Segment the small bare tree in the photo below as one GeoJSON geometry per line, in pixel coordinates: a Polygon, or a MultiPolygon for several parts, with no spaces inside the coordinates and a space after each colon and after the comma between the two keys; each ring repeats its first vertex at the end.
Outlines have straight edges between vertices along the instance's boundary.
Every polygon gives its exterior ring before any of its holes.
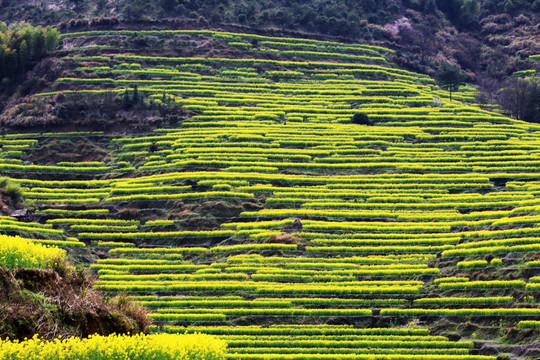
{"type": "Polygon", "coordinates": [[[511,117],[522,120],[536,122],[540,121],[540,85],[538,81],[534,79],[511,79],[504,88],[499,91],[498,96],[499,103],[504,110],[508,111],[511,117]]]}

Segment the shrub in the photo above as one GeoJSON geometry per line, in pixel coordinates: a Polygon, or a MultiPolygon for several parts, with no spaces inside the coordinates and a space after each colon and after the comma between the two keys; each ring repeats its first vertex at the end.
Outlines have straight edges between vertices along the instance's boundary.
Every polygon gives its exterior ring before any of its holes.
{"type": "Polygon", "coordinates": [[[4,189],[6,195],[10,197],[15,204],[22,200],[24,193],[23,189],[21,188],[19,184],[14,183],[10,182],[7,182],[4,189]]]}
{"type": "Polygon", "coordinates": [[[368,125],[373,125],[373,122],[370,120],[368,115],[364,113],[355,113],[352,118],[351,121],[351,122],[355,124],[368,125]]]}

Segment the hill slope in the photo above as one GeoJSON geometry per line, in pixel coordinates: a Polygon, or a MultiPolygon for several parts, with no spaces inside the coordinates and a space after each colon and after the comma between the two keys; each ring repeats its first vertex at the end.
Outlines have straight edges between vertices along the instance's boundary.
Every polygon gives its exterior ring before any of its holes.
{"type": "Polygon", "coordinates": [[[470,0],[396,0],[363,1],[359,2],[339,0],[327,1],[269,1],[252,0],[245,2],[234,2],[226,0],[197,1],[165,0],[150,2],[139,0],[92,1],[82,0],[48,0],[44,1],[24,0],[19,1],[3,0],[0,12],[0,20],[9,23],[28,21],[35,24],[56,25],[65,30],[78,31],[90,24],[98,27],[130,24],[142,29],[152,26],[171,26],[171,18],[180,23],[172,24],[174,28],[185,28],[185,20],[197,23],[196,29],[204,28],[247,32],[274,29],[281,32],[281,36],[290,36],[291,31],[357,40],[375,44],[383,44],[399,51],[399,64],[415,71],[432,74],[439,64],[446,61],[459,64],[477,84],[482,84],[487,93],[504,86],[500,82],[516,71],[528,69],[530,65],[526,60],[529,55],[540,53],[538,26],[540,22],[540,1],[470,0]]]}
{"type": "Polygon", "coordinates": [[[99,259],[90,266],[100,274],[99,287],[106,292],[130,292],[150,308],[156,331],[217,333],[229,343],[230,359],[301,359],[372,358],[427,359],[444,355],[449,359],[469,359],[532,358],[538,355],[539,238],[538,211],[540,127],[508,118],[473,104],[474,90],[467,86],[451,100],[430,77],[398,68],[391,60],[392,50],[368,45],[199,30],[160,30],[139,32],[106,30],[65,34],[59,60],[63,72],[51,86],[25,100],[19,116],[3,120],[16,128],[30,107],[45,103],[62,110],[50,114],[48,132],[10,133],[3,137],[1,171],[26,188],[25,198],[35,204],[37,221],[21,223],[6,217],[0,225],[4,232],[31,233],[42,242],[77,250],[79,260],[99,259]]]}

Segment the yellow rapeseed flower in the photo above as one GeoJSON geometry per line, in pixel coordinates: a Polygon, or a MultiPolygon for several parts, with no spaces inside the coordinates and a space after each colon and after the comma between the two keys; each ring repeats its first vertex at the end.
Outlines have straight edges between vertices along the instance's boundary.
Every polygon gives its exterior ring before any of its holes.
{"type": "Polygon", "coordinates": [[[163,360],[221,360],[225,359],[226,342],[213,336],[202,334],[186,334],[182,335],[170,334],[155,334],[149,335],[139,334],[130,336],[113,334],[109,336],[96,335],[83,339],[73,337],[65,339],[58,338],[53,341],[43,341],[37,336],[22,342],[6,340],[0,340],[0,359],[21,360],[97,360],[103,359],[134,360],[146,360],[150,359],[163,360]]]}

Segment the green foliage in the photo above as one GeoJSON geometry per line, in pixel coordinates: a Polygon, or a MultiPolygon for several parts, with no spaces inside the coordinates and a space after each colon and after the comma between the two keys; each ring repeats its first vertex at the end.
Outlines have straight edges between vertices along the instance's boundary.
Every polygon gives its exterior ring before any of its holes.
{"type": "Polygon", "coordinates": [[[450,94],[450,101],[452,101],[452,93],[458,91],[460,87],[465,83],[465,76],[462,72],[459,66],[455,64],[443,63],[439,68],[435,76],[437,81],[441,88],[448,91],[450,94]]]}
{"type": "Polygon", "coordinates": [[[368,115],[364,113],[355,113],[352,118],[351,121],[351,122],[355,124],[368,125],[373,125],[372,121],[370,120],[368,115]]]}
{"type": "Polygon", "coordinates": [[[22,22],[8,26],[4,23],[0,23],[0,78],[4,79],[13,80],[27,69],[31,62],[39,60],[56,49],[60,34],[56,29],[49,26],[45,28],[39,26],[35,27],[27,23],[22,22]]]}
{"type": "Polygon", "coordinates": [[[17,203],[22,200],[22,199],[24,195],[24,191],[19,184],[14,183],[12,182],[8,182],[5,186],[4,190],[5,194],[9,196],[15,204],[16,203],[17,203]]]}
{"type": "MultiPolygon", "coordinates": [[[[437,7],[447,15],[450,20],[458,25],[465,27],[474,26],[475,23],[478,24],[478,20],[481,10],[481,0],[437,0],[436,3],[437,7]]],[[[432,4],[428,7],[432,8],[432,4]]]]}

